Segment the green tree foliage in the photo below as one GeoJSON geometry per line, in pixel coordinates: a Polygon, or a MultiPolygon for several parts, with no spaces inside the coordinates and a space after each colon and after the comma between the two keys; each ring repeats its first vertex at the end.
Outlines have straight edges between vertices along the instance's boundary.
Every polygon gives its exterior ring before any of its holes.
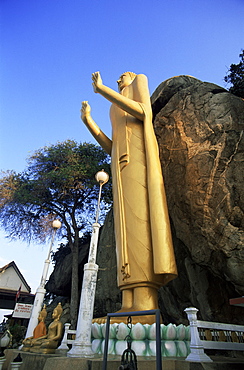
{"type": "MultiPolygon", "coordinates": [[[[78,301],[78,242],[83,233],[91,230],[91,225],[94,221],[98,194],[98,184],[95,178],[96,172],[102,169],[109,173],[110,168],[108,155],[98,146],[87,143],[79,144],[74,141],[69,140],[62,143],[45,147],[36,151],[28,160],[27,169],[21,173],[11,171],[2,174],[0,181],[0,224],[5,230],[9,237],[27,241],[46,242],[52,231],[51,223],[57,217],[62,223],[62,228],[58,231],[60,237],[66,238],[73,255],[72,272],[71,305],[71,319],[74,327],[77,319],[78,301]]],[[[102,218],[112,201],[111,190],[111,181],[103,187],[103,194],[100,214],[102,218]]]]}
{"type": "Polygon", "coordinates": [[[242,52],[239,56],[241,61],[237,64],[231,64],[227,74],[224,78],[225,82],[229,83],[232,85],[229,90],[233,94],[242,98],[244,98],[244,50],[242,50],[242,52]]]}

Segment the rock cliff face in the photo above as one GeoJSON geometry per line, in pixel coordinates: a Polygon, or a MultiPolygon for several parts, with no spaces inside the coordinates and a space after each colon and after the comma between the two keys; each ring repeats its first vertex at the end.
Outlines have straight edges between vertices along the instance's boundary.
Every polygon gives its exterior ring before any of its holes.
{"type": "MultiPolygon", "coordinates": [[[[71,286],[72,259],[72,253],[66,255],[62,262],[56,263],[54,270],[50,276],[45,288],[47,292],[52,293],[58,296],[65,296],[70,298],[71,286]]],[[[79,244],[79,289],[81,289],[82,285],[83,274],[84,264],[87,262],[89,250],[89,241],[83,245],[79,244]]]]}
{"type": "MultiPolygon", "coordinates": [[[[233,321],[237,313],[234,307],[229,306],[229,298],[244,295],[244,192],[243,184],[244,164],[244,101],[216,85],[200,81],[188,76],[179,76],[163,82],[152,95],[152,103],[154,114],[154,126],[159,145],[169,210],[173,231],[176,256],[178,261],[179,277],[162,290],[162,300],[165,307],[172,306],[174,318],[176,307],[183,308],[184,303],[188,303],[199,308],[202,317],[207,320],[233,321]]],[[[244,317],[244,312],[240,308],[237,320],[244,317]]]]}
{"type": "MultiPolygon", "coordinates": [[[[159,145],[174,244],[179,276],[159,291],[159,302],[165,323],[187,324],[184,308],[195,305],[199,310],[199,317],[205,320],[239,323],[244,324],[244,308],[229,306],[229,299],[244,295],[244,189],[243,185],[244,163],[244,140],[243,136],[244,122],[244,101],[216,85],[200,81],[190,76],[178,76],[165,81],[156,90],[151,97],[154,116],[154,126],[159,145]]],[[[110,213],[103,228],[99,244],[97,263],[99,267],[95,312],[96,316],[104,315],[108,312],[116,311],[119,307],[120,293],[116,285],[116,264],[112,214],[110,213]]]]}

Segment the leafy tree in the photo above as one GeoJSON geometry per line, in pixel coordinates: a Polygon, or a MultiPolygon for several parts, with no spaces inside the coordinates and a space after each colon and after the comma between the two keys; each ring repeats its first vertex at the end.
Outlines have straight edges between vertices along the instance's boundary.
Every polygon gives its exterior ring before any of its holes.
{"type": "MultiPolygon", "coordinates": [[[[12,239],[16,238],[28,241],[44,242],[49,238],[52,231],[51,223],[54,218],[59,218],[62,223],[62,227],[58,232],[60,237],[65,237],[72,252],[71,316],[71,321],[73,328],[76,324],[78,308],[78,244],[80,235],[89,230],[94,218],[98,194],[98,184],[94,177],[97,171],[103,169],[107,172],[110,172],[109,159],[106,153],[98,146],[87,143],[79,144],[74,141],[69,140],[62,143],[45,147],[36,151],[29,159],[27,169],[21,173],[10,171],[3,173],[0,182],[0,224],[5,230],[8,236],[12,239]]],[[[111,202],[111,181],[103,189],[103,202],[101,206],[101,217],[105,214],[111,202]]]]}
{"type": "Polygon", "coordinates": [[[244,98],[244,51],[242,48],[242,52],[240,55],[239,53],[240,61],[238,64],[231,64],[227,74],[224,78],[225,82],[232,84],[232,85],[229,90],[233,94],[242,98],[244,98]]]}

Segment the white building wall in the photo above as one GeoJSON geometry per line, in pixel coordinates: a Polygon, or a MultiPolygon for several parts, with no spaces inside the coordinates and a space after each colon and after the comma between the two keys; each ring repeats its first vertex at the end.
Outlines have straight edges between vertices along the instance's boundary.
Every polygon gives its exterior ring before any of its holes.
{"type": "Polygon", "coordinates": [[[28,291],[20,278],[13,267],[12,266],[0,273],[0,289],[4,289],[9,290],[18,291],[19,288],[22,283],[21,289],[21,292],[27,292],[28,294],[28,291]]]}

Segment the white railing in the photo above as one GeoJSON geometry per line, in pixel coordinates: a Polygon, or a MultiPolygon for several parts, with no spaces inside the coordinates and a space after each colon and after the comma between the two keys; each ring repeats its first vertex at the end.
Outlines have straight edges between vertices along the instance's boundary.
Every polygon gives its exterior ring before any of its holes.
{"type": "Polygon", "coordinates": [[[191,307],[184,310],[187,314],[190,324],[191,340],[190,347],[191,353],[187,356],[186,361],[211,362],[211,358],[204,353],[204,349],[231,350],[239,350],[244,351],[244,326],[238,325],[228,324],[213,322],[203,321],[197,320],[197,315],[198,309],[191,307]]]}
{"type": "Polygon", "coordinates": [[[74,342],[75,338],[69,338],[69,335],[75,336],[76,334],[76,330],[69,329],[71,324],[69,323],[65,323],[64,326],[64,335],[61,344],[57,349],[57,352],[62,351],[67,351],[71,348],[68,347],[68,344],[72,345],[74,342]]]}

